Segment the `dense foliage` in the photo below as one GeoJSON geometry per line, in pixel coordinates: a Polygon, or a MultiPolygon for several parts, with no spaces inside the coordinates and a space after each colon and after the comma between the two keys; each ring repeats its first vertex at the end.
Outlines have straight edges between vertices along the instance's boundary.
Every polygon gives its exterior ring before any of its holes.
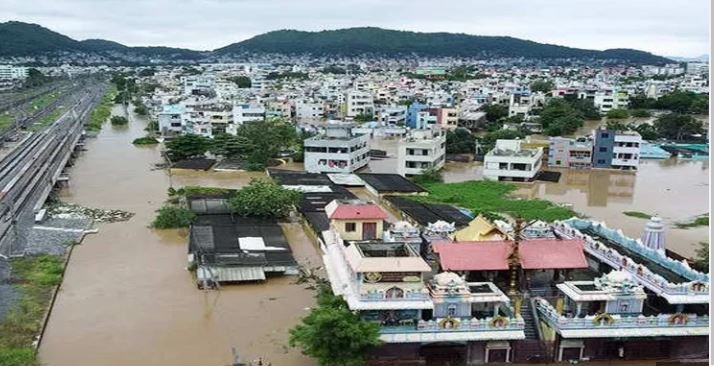
{"type": "Polygon", "coordinates": [[[547,93],[551,91],[555,88],[555,86],[553,82],[548,80],[536,80],[530,84],[530,90],[533,92],[540,92],[547,93]]]}
{"type": "Polygon", "coordinates": [[[160,229],[183,228],[188,228],[195,218],[196,215],[188,208],[171,205],[166,205],[157,210],[157,216],[154,220],[151,225],[153,228],[160,229]]]}
{"type": "Polygon", "coordinates": [[[155,138],[151,136],[146,136],[138,138],[137,138],[133,140],[132,144],[137,145],[154,145],[159,143],[159,141],[155,138]]]}
{"type": "Polygon", "coordinates": [[[548,201],[537,199],[515,199],[509,195],[518,188],[512,184],[489,181],[468,181],[460,183],[428,183],[423,186],[429,191],[429,195],[417,199],[426,201],[451,204],[469,209],[476,213],[481,213],[490,217],[504,214],[528,220],[536,219],[550,222],[570,218],[576,214],[571,210],[554,204],[548,201]]]}
{"type": "Polygon", "coordinates": [[[584,114],[583,109],[587,108],[585,104],[578,101],[570,101],[553,97],[546,105],[540,113],[539,120],[543,127],[544,133],[550,136],[555,136],[571,134],[584,125],[584,114]]]}
{"type": "Polygon", "coordinates": [[[627,62],[655,64],[666,63],[667,59],[645,52],[626,49],[619,49],[600,51],[579,49],[553,45],[549,45],[508,37],[481,36],[447,33],[423,33],[389,30],[371,27],[366,27],[314,32],[289,30],[273,31],[215,50],[219,54],[234,54],[246,52],[268,53],[331,55],[353,56],[367,53],[391,56],[418,55],[422,56],[507,57],[544,58],[590,58],[602,60],[609,59],[623,60],[627,62]]]}
{"type": "Polygon", "coordinates": [[[691,92],[677,90],[664,95],[657,99],[649,98],[642,94],[633,95],[629,99],[629,107],[632,109],[654,109],[667,110],[682,114],[708,114],[709,110],[709,97],[705,94],[698,94],[691,92]]]}
{"type": "Polygon", "coordinates": [[[300,194],[298,191],[286,189],[271,180],[265,180],[253,179],[249,185],[239,190],[230,200],[231,206],[236,214],[247,217],[278,218],[284,218],[288,216],[300,199],[300,194]]]}
{"type": "Polygon", "coordinates": [[[128,120],[126,117],[120,116],[115,116],[117,115],[110,117],[110,121],[112,125],[126,125],[128,124],[128,120]]]}
{"type": "Polygon", "coordinates": [[[110,117],[111,113],[111,109],[116,92],[116,87],[113,85],[107,89],[100,102],[91,112],[89,120],[86,125],[87,130],[96,132],[100,130],[104,122],[110,117]]]}
{"type": "Polygon", "coordinates": [[[210,145],[210,139],[196,134],[183,134],[185,135],[180,135],[166,142],[167,153],[170,159],[175,161],[204,156],[210,145]]]}
{"type": "Polygon", "coordinates": [[[658,118],[654,123],[654,127],[658,137],[675,140],[683,140],[691,137],[694,135],[704,133],[702,123],[691,116],[674,113],[669,113],[658,118]]]}
{"type": "Polygon", "coordinates": [[[500,104],[485,104],[479,109],[486,113],[486,120],[489,122],[496,122],[508,116],[508,107],[500,104]]]}
{"type": "Polygon", "coordinates": [[[464,128],[457,128],[453,130],[447,130],[446,135],[446,153],[451,154],[456,154],[475,153],[475,138],[469,130],[464,128]]]}
{"type": "Polygon", "coordinates": [[[606,115],[608,119],[625,119],[629,117],[630,115],[628,110],[624,108],[614,108],[610,110],[609,110],[606,115]]]}
{"type": "Polygon", "coordinates": [[[308,79],[309,75],[303,72],[296,72],[286,71],[284,72],[271,72],[266,75],[266,80],[273,80],[292,79],[303,80],[308,79]]]}
{"type": "Polygon", "coordinates": [[[229,81],[231,81],[236,84],[238,88],[249,88],[252,86],[252,82],[250,78],[246,76],[236,76],[234,77],[228,78],[229,81]]]}
{"type": "Polygon", "coordinates": [[[272,158],[280,151],[294,145],[297,139],[297,133],[294,126],[280,119],[267,119],[263,121],[256,121],[246,122],[238,128],[237,136],[242,145],[242,149],[240,153],[241,158],[257,169],[262,169],[268,162],[272,158]]]}
{"type": "Polygon", "coordinates": [[[304,354],[317,360],[319,366],[361,366],[365,364],[365,359],[369,349],[380,344],[378,324],[361,320],[358,314],[351,310],[343,299],[333,294],[327,284],[322,284],[317,287],[317,304],[301,322],[289,331],[290,337],[290,345],[294,347],[299,346],[304,354]]]}

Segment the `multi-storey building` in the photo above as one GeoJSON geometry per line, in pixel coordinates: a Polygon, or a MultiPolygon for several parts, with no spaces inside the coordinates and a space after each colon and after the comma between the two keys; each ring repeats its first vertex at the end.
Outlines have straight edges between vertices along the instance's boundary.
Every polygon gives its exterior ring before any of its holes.
{"type": "Polygon", "coordinates": [[[437,120],[437,124],[443,128],[454,129],[458,127],[459,117],[457,109],[452,107],[443,107],[438,109],[437,120]]]}
{"type": "Polygon", "coordinates": [[[374,108],[373,97],[370,93],[359,90],[351,90],[346,93],[345,103],[346,101],[346,110],[345,115],[348,117],[355,117],[359,115],[366,115],[372,117],[375,110],[374,108]]]}
{"type": "Polygon", "coordinates": [[[397,157],[397,172],[402,176],[422,174],[425,169],[440,169],[445,165],[446,143],[445,131],[435,125],[431,128],[418,130],[410,130],[405,137],[399,141],[397,157]]]}
{"type": "Polygon", "coordinates": [[[497,140],[495,147],[484,156],[484,165],[483,174],[485,179],[492,180],[531,181],[535,178],[540,171],[542,164],[543,152],[543,148],[522,148],[522,140],[497,140]]]}
{"type": "Polygon", "coordinates": [[[324,118],[325,114],[325,110],[324,103],[320,102],[312,102],[300,99],[295,101],[295,117],[296,121],[301,122],[313,122],[318,121],[324,118]]]}
{"type": "Polygon", "coordinates": [[[549,148],[548,165],[552,167],[573,168],[592,168],[592,154],[593,146],[592,141],[584,138],[580,138],[576,139],[559,137],[550,137],[549,142],[549,148]]]}
{"type": "Polygon", "coordinates": [[[265,107],[259,104],[238,104],[233,106],[233,120],[236,125],[240,125],[245,122],[254,121],[260,121],[264,120],[266,116],[266,112],[265,107]]]}
{"type": "Polygon", "coordinates": [[[162,110],[157,115],[160,134],[163,136],[171,136],[183,133],[186,125],[186,110],[182,105],[174,104],[167,105],[164,105],[162,110]]]}
{"type": "Polygon", "coordinates": [[[13,80],[23,80],[28,77],[28,72],[29,72],[27,67],[10,65],[0,65],[0,79],[13,80]]]}
{"type": "Polygon", "coordinates": [[[339,124],[328,124],[323,134],[309,138],[304,141],[304,160],[305,170],[312,173],[350,173],[367,165],[369,161],[369,137],[366,135],[356,135],[352,133],[353,124],[343,123],[339,124]]]}
{"type": "Polygon", "coordinates": [[[596,92],[593,98],[593,103],[598,110],[603,114],[608,112],[609,110],[619,108],[626,108],[629,102],[629,98],[626,92],[612,89],[607,89],[605,90],[601,90],[596,92]]]}
{"type": "Polygon", "coordinates": [[[593,143],[592,166],[596,168],[609,168],[627,170],[636,170],[639,164],[640,154],[640,146],[642,142],[642,138],[637,132],[631,131],[615,131],[602,127],[593,131],[593,143]]]}

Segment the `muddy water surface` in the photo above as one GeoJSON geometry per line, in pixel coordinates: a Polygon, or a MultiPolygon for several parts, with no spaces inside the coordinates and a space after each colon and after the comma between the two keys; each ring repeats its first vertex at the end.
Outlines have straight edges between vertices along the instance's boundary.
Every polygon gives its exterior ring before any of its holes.
{"type": "MultiPolygon", "coordinates": [[[[313,362],[287,346],[287,332],[313,305],[312,293],[290,283],[294,278],[273,278],[263,283],[223,287],[221,291],[199,291],[186,268],[187,234],[177,230],[155,231],[146,227],[165,198],[169,180],[167,172],[151,168],[161,159],[157,147],[133,147],[130,141],[144,134],[144,123],[133,117],[129,127],[117,128],[107,125],[97,138],[88,140],[87,150],[71,170],[71,186],[63,194],[63,200],[93,207],[121,209],[137,213],[129,222],[100,225],[98,234],[90,235],[74,251],[40,349],[41,362],[50,366],[143,365],[229,365],[232,360],[231,351],[233,347],[245,359],[264,357],[275,365],[312,366],[313,362]]],[[[206,185],[236,188],[248,183],[251,178],[263,174],[188,172],[173,171],[173,186],[206,185]]],[[[298,262],[320,263],[316,249],[297,224],[286,224],[284,228],[298,262]]]]}

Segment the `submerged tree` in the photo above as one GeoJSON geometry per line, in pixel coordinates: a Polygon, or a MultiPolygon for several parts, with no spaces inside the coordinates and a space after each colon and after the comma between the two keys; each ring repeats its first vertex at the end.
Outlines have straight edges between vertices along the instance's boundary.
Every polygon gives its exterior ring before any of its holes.
{"type": "Polygon", "coordinates": [[[235,213],[241,216],[252,217],[275,218],[283,218],[288,216],[300,199],[300,192],[284,188],[271,180],[257,179],[253,179],[248,186],[241,189],[230,199],[230,203],[235,213]]]}

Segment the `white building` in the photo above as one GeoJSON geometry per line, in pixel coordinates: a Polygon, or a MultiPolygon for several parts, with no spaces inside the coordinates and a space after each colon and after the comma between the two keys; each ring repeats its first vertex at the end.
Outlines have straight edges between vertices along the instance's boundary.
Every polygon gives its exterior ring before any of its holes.
{"type": "Polygon", "coordinates": [[[313,102],[302,100],[296,100],[295,103],[295,117],[296,121],[301,122],[313,122],[321,120],[324,116],[325,112],[325,108],[323,103],[319,102],[313,102]]]}
{"type": "Polygon", "coordinates": [[[446,134],[440,127],[434,127],[430,129],[422,129],[409,131],[408,135],[399,141],[398,150],[397,171],[401,176],[422,174],[423,170],[433,168],[439,170],[445,165],[446,145],[446,134]]]}
{"type": "Polygon", "coordinates": [[[184,76],[180,79],[183,86],[183,93],[186,95],[193,95],[206,94],[213,90],[215,85],[215,79],[213,76],[194,75],[190,76],[184,76]]]}
{"type": "Polygon", "coordinates": [[[369,161],[369,140],[368,135],[356,135],[352,133],[353,124],[345,123],[338,124],[330,124],[326,126],[324,134],[312,137],[304,141],[304,162],[305,170],[312,173],[350,173],[367,165],[369,161]]]}
{"type": "Polygon", "coordinates": [[[374,112],[374,108],[373,97],[370,93],[358,90],[351,90],[346,93],[346,113],[345,111],[347,117],[355,117],[359,115],[364,115],[373,116],[374,112]]]}
{"type": "Polygon", "coordinates": [[[618,131],[614,137],[613,156],[611,164],[613,168],[627,170],[637,170],[640,158],[640,147],[642,143],[642,139],[640,134],[634,131],[618,131]]]}
{"type": "Polygon", "coordinates": [[[256,104],[238,104],[233,106],[233,120],[236,125],[240,125],[245,122],[252,121],[261,121],[265,119],[266,114],[266,110],[262,105],[256,104]]]}
{"type": "Polygon", "coordinates": [[[177,104],[172,105],[164,105],[162,110],[158,114],[158,120],[159,130],[162,136],[171,136],[183,133],[186,123],[185,107],[177,104]]]}
{"type": "Polygon", "coordinates": [[[484,167],[483,174],[485,179],[492,180],[531,181],[535,178],[541,168],[543,152],[542,147],[534,148],[521,148],[522,140],[497,140],[495,148],[487,153],[484,158],[484,167]]]}
{"type": "Polygon", "coordinates": [[[614,90],[615,89],[607,89],[605,90],[601,90],[596,92],[593,99],[593,103],[596,108],[598,108],[600,113],[607,113],[609,110],[619,108],[626,108],[629,102],[629,98],[626,92],[614,90]]]}
{"type": "Polygon", "coordinates": [[[0,65],[0,79],[5,80],[23,80],[28,77],[28,72],[29,72],[27,67],[10,65],[0,65]]]}
{"type": "Polygon", "coordinates": [[[386,106],[379,109],[377,113],[377,120],[385,124],[404,124],[406,119],[406,113],[407,111],[406,106],[397,105],[399,106],[386,106]]]}

